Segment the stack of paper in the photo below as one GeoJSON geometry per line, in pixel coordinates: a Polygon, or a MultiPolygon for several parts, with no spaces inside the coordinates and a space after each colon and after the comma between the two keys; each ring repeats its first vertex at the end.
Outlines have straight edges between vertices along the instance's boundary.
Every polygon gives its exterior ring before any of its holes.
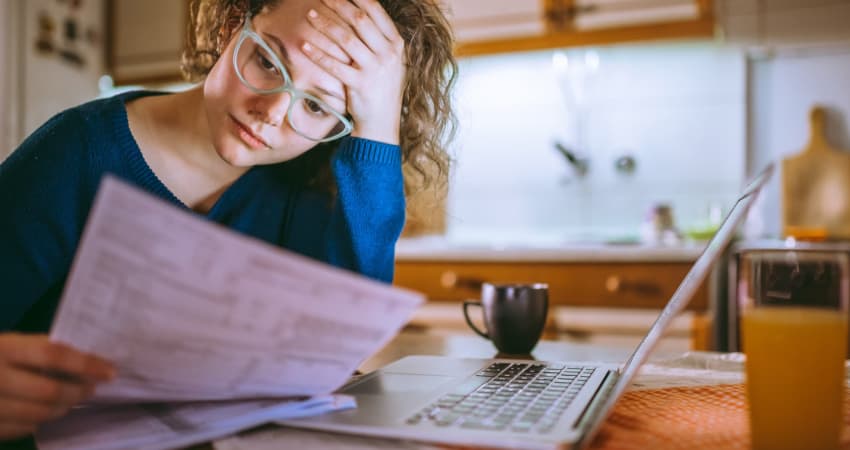
{"type": "Polygon", "coordinates": [[[131,405],[88,406],[75,409],[68,417],[48,424],[41,428],[37,436],[38,450],[105,450],[120,449],[151,450],[177,448],[222,437],[255,426],[288,418],[303,417],[356,406],[353,398],[342,395],[327,395],[307,399],[248,401],[241,400],[229,401],[136,404],[131,405]]]}
{"type": "Polygon", "coordinates": [[[226,428],[228,433],[266,421],[351,406],[351,400],[327,395],[342,385],[362,361],[385,345],[423,301],[422,296],[329,266],[233,232],[167,204],[111,177],[106,177],[96,198],[51,333],[51,338],[111,360],[119,371],[116,380],[98,387],[92,401],[96,403],[120,403],[124,406],[81,408],[40,430],[36,437],[43,448],[71,439],[86,440],[87,448],[167,448],[188,443],[179,439],[194,433],[202,441],[226,428]],[[224,403],[165,405],[161,402],[229,400],[224,403]],[[164,431],[161,435],[150,431],[142,432],[142,423],[164,431]],[[235,403],[231,399],[278,399],[235,403]],[[130,403],[160,403],[156,406],[126,406],[130,403]]]}
{"type": "Polygon", "coordinates": [[[321,431],[281,427],[275,427],[229,437],[213,442],[214,450],[276,450],[287,449],[312,450],[447,450],[445,446],[432,445],[424,442],[377,437],[325,432],[321,431]]]}

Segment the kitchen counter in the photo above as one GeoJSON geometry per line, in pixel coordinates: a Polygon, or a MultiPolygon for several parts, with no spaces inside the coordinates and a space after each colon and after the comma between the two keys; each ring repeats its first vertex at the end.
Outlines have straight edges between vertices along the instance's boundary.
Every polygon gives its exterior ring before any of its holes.
{"type": "Polygon", "coordinates": [[[493,241],[493,243],[454,240],[439,236],[420,237],[400,239],[396,247],[396,261],[467,261],[490,262],[521,262],[526,261],[543,262],[694,262],[704,249],[706,242],[686,241],[680,244],[667,246],[633,243],[529,240],[525,241],[493,241]]]}
{"type": "MultiPolygon", "coordinates": [[[[420,292],[432,301],[457,302],[479,297],[482,283],[548,283],[550,292],[550,305],[557,306],[604,308],[662,309],[704,249],[705,243],[686,242],[676,246],[656,246],[620,241],[555,239],[540,235],[518,233],[511,236],[463,236],[462,240],[454,236],[435,236],[401,239],[397,246],[394,284],[420,292]]],[[[709,307],[707,283],[703,283],[688,304],[689,310],[703,312],[709,307]]]]}

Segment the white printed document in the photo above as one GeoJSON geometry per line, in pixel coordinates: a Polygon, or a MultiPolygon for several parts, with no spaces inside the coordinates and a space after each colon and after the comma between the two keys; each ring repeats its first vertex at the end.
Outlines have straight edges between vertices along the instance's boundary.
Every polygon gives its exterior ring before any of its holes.
{"type": "Polygon", "coordinates": [[[117,379],[98,387],[93,400],[103,402],[199,400],[320,395],[329,393],[342,385],[363,360],[383,347],[398,331],[423,299],[421,294],[393,287],[313,260],[236,233],[166,203],[112,177],[104,177],[90,216],[51,331],[51,338],[106,358],[117,366],[117,379]]]}
{"type": "Polygon", "coordinates": [[[274,427],[231,436],[217,441],[213,443],[214,450],[277,450],[286,449],[309,450],[447,450],[448,447],[413,441],[370,436],[363,436],[339,433],[283,427],[274,427]]]}
{"type": "Polygon", "coordinates": [[[36,436],[38,450],[154,450],[178,448],[219,438],[249,428],[278,420],[310,416],[330,411],[355,407],[356,403],[353,397],[342,395],[327,395],[303,399],[296,398],[285,400],[229,401],[132,404],[128,405],[94,405],[75,408],[67,417],[47,424],[40,428],[36,436]]]}
{"type": "Polygon", "coordinates": [[[173,448],[216,438],[263,423],[354,407],[354,398],[330,394],[345,383],[362,361],[377,351],[393,337],[422,302],[424,296],[330,266],[234,232],[164,202],[109,175],[103,179],[85,229],[51,331],[51,339],[103,357],[116,365],[117,378],[98,386],[89,406],[75,409],[65,417],[42,426],[35,435],[40,448],[73,449],[173,448]]]}

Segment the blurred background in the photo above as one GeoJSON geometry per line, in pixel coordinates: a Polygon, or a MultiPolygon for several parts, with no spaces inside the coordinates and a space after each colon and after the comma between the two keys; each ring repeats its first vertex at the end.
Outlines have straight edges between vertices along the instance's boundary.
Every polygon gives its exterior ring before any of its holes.
{"type": "MultiPolygon", "coordinates": [[[[745,180],[767,164],[802,151],[810,140],[809,113],[816,104],[825,109],[825,137],[835,149],[850,149],[850,26],[850,0],[441,0],[456,32],[460,69],[455,93],[460,128],[450,148],[455,160],[447,185],[413,195],[404,236],[398,246],[397,284],[426,292],[433,303],[412,325],[465,330],[457,301],[477,296],[482,281],[550,282],[555,307],[549,335],[580,339],[622,339],[630,344],[651,323],[735,200],[745,180]]],[[[0,158],[9,154],[31,131],[62,109],[128,88],[184,89],[177,66],[186,30],[187,0],[0,0],[0,158]]],[[[730,348],[728,336],[737,319],[729,307],[729,285],[735,283],[724,261],[693,301],[669,345],[691,348],[730,348]]],[[[781,177],[778,173],[759,201],[740,236],[742,242],[784,242],[781,177]]]]}

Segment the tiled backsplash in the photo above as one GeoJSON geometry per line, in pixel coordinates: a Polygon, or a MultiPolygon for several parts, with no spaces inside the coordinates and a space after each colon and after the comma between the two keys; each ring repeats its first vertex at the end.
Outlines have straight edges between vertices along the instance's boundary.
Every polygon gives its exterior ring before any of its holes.
{"type": "Polygon", "coordinates": [[[456,96],[460,126],[454,149],[456,161],[449,192],[448,235],[463,236],[485,231],[492,233],[586,234],[589,230],[606,236],[635,234],[647,211],[657,202],[671,203],[677,224],[685,229],[707,219],[710,204],[718,204],[727,209],[744,180],[746,79],[743,52],[707,42],[688,42],[563,51],[547,51],[466,59],[461,61],[456,96]],[[554,146],[557,140],[589,162],[589,171],[580,178],[554,146]],[[629,174],[615,170],[616,159],[628,155],[636,161],[635,171],[629,174]]]}

